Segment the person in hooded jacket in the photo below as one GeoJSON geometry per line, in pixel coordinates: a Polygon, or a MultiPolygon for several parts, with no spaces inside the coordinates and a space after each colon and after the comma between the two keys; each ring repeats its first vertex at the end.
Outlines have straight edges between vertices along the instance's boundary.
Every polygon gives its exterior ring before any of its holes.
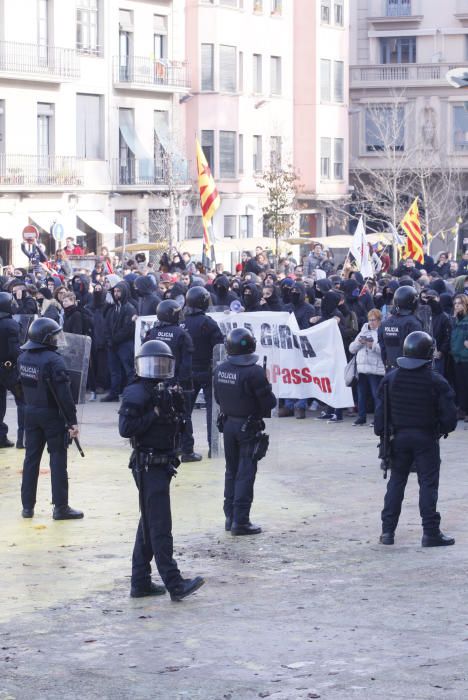
{"type": "Polygon", "coordinates": [[[229,281],[227,275],[220,275],[215,278],[211,287],[211,293],[213,306],[222,306],[229,307],[232,302],[238,299],[238,297],[235,292],[229,289],[229,281]]]}
{"type": "Polygon", "coordinates": [[[241,302],[246,312],[256,312],[264,310],[260,303],[261,297],[261,293],[258,287],[254,282],[248,282],[243,285],[242,289],[241,298],[241,302]]]}
{"type": "Polygon", "coordinates": [[[430,306],[432,317],[432,335],[435,341],[436,345],[434,353],[434,369],[444,376],[445,376],[447,358],[450,350],[451,326],[451,320],[448,314],[443,311],[440,301],[440,297],[434,289],[424,289],[420,294],[420,300],[421,304],[430,306]]]}
{"type": "Polygon", "coordinates": [[[157,307],[161,300],[161,299],[157,292],[157,288],[152,278],[153,277],[140,275],[135,280],[134,285],[137,296],[137,312],[138,316],[148,316],[156,314],[157,307]]]}
{"type": "Polygon", "coordinates": [[[263,296],[261,302],[264,311],[285,311],[284,306],[280,298],[277,288],[273,286],[265,286],[263,290],[263,296]]]}
{"type": "Polygon", "coordinates": [[[93,328],[90,366],[92,366],[94,371],[95,386],[90,388],[94,395],[97,391],[101,393],[109,388],[110,383],[105,332],[105,313],[111,308],[105,301],[106,293],[101,283],[96,283],[93,290],[92,299],[85,309],[92,315],[92,328],[93,328]]]}
{"type": "Polygon", "coordinates": [[[287,277],[280,282],[280,294],[283,305],[290,304],[291,300],[290,299],[290,291],[294,284],[294,279],[287,277]]]}
{"type": "Polygon", "coordinates": [[[342,281],[342,288],[345,298],[345,302],[349,310],[355,313],[357,318],[359,329],[367,322],[367,317],[368,311],[375,307],[371,296],[366,292],[362,297],[359,280],[353,278],[342,281]]]}
{"type": "Polygon", "coordinates": [[[48,287],[41,287],[36,296],[36,302],[38,305],[41,316],[47,318],[51,319],[62,325],[63,313],[63,309],[59,303],[52,297],[52,293],[48,287]]]}
{"type": "Polygon", "coordinates": [[[83,317],[81,311],[78,309],[76,295],[72,292],[68,292],[63,296],[62,305],[64,309],[63,331],[67,333],[71,333],[79,335],[84,335],[84,330],[83,317]]]}
{"type": "Polygon", "coordinates": [[[134,322],[135,308],[129,301],[130,293],[127,284],[123,281],[118,283],[113,287],[111,292],[114,303],[108,310],[105,316],[105,336],[107,348],[107,355],[110,374],[110,389],[108,394],[100,400],[105,402],[118,401],[122,385],[122,375],[125,379],[125,385],[132,381],[134,374],[134,336],[135,326],[134,322]]]}
{"type": "Polygon", "coordinates": [[[306,301],[306,290],[304,284],[296,281],[292,287],[291,287],[289,296],[290,298],[290,303],[287,310],[294,313],[296,319],[300,330],[305,330],[311,326],[310,319],[317,314],[315,312],[315,307],[310,304],[306,301]]]}
{"type": "Polygon", "coordinates": [[[82,307],[88,304],[90,300],[89,285],[89,278],[83,274],[73,276],[71,283],[71,290],[74,293],[77,300],[82,307]]]}

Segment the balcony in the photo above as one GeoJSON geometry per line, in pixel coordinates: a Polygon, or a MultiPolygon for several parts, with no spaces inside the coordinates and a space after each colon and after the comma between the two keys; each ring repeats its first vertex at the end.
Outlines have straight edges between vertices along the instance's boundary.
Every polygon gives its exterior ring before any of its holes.
{"type": "Polygon", "coordinates": [[[114,87],[122,89],[147,90],[159,92],[187,92],[190,87],[188,64],[180,61],[158,60],[140,57],[135,57],[126,59],[121,57],[114,57],[113,63],[114,69],[114,87]]]}
{"type": "Polygon", "coordinates": [[[10,79],[38,80],[51,83],[58,83],[75,79],[79,77],[79,67],[77,55],[74,49],[61,48],[35,44],[26,44],[14,42],[0,41],[0,77],[10,79]]]}
{"type": "Polygon", "coordinates": [[[76,157],[68,156],[47,156],[0,154],[0,190],[7,189],[13,191],[23,190],[32,188],[39,189],[60,188],[69,189],[83,184],[80,162],[76,157]]]}
{"type": "Polygon", "coordinates": [[[448,71],[455,67],[468,64],[462,64],[432,63],[428,64],[386,64],[350,66],[350,85],[351,89],[372,87],[388,89],[389,86],[396,87],[448,86],[445,76],[448,71]]]}
{"type": "Polygon", "coordinates": [[[169,169],[168,167],[150,159],[144,159],[129,158],[125,159],[114,159],[113,165],[114,181],[116,189],[156,189],[164,191],[174,188],[186,188],[190,186],[190,180],[188,174],[188,162],[182,159],[176,159],[173,167],[169,169]]]}
{"type": "Polygon", "coordinates": [[[417,26],[423,20],[423,15],[417,14],[413,14],[414,9],[414,3],[410,0],[382,0],[381,6],[383,11],[382,15],[369,17],[369,21],[375,28],[380,30],[396,28],[403,29],[417,26]]]}

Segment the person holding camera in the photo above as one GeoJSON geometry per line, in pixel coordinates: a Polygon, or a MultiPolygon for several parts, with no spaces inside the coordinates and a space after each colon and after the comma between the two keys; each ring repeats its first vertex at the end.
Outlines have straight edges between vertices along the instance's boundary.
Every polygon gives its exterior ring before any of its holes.
{"type": "Polygon", "coordinates": [[[378,341],[378,329],[382,320],[382,313],[377,309],[373,309],[368,312],[368,322],[363,325],[359,334],[350,344],[349,351],[356,356],[358,379],[357,387],[358,405],[358,416],[352,425],[357,426],[365,425],[367,421],[367,405],[370,392],[375,405],[378,387],[385,373],[385,367],[382,360],[380,347],[378,341]]]}

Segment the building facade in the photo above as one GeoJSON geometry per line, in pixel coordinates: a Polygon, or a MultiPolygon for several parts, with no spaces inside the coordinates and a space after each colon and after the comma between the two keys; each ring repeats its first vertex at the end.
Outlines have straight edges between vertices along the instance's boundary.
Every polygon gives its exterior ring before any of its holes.
{"type": "Polygon", "coordinates": [[[72,0],[63,3],[52,0],[0,0],[0,254],[5,262],[26,263],[20,249],[22,227],[35,224],[49,253],[58,246],[49,233],[54,223],[62,224],[63,231],[93,252],[130,242],[177,238],[177,203],[189,184],[185,157],[183,111],[180,101],[190,88],[185,52],[184,0],[72,0]]]}

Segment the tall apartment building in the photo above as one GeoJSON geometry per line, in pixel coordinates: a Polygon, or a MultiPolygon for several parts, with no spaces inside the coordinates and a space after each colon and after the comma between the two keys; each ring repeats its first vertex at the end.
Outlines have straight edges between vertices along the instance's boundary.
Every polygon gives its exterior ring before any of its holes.
{"type": "Polygon", "coordinates": [[[156,240],[162,236],[176,237],[175,205],[187,186],[187,166],[184,156],[184,127],[181,100],[190,87],[185,55],[184,0],[20,0],[0,0],[0,256],[19,265],[26,260],[19,249],[22,229],[27,223],[36,225],[49,252],[55,248],[50,233],[53,223],[62,223],[66,235],[72,235],[90,251],[98,251],[102,244],[109,247],[134,240],[156,240]]]}
{"type": "Polygon", "coordinates": [[[398,120],[401,125],[394,148],[397,157],[406,158],[410,152],[423,153],[430,160],[436,153],[442,167],[455,167],[462,172],[462,191],[467,189],[466,172],[468,165],[468,125],[467,94],[448,85],[446,78],[447,71],[456,66],[466,65],[468,60],[468,2],[464,0],[446,0],[442,3],[425,0],[357,0],[351,3],[351,36],[350,73],[351,169],[385,169],[384,146],[385,122],[390,123],[395,114],[391,107],[398,103],[398,120]],[[381,128],[376,128],[376,120],[381,128]]]}

